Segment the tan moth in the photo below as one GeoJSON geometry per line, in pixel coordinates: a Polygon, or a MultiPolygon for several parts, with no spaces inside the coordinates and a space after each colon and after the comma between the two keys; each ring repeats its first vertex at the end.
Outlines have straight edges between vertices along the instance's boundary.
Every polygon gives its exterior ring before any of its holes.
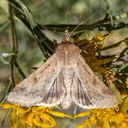
{"type": "Polygon", "coordinates": [[[35,71],[15,87],[9,94],[7,98],[9,102],[17,104],[21,106],[27,107],[34,106],[39,106],[52,107],[61,104],[62,108],[67,109],[70,107],[72,102],[81,107],[86,109],[97,108],[109,108],[114,106],[117,105],[117,101],[115,96],[114,96],[109,88],[101,81],[98,78],[93,72],[83,58],[80,53],[81,53],[81,49],[73,43],[69,42],[68,38],[70,37],[66,36],[65,37],[62,42],[57,48],[54,54],[43,64],[35,71]]]}

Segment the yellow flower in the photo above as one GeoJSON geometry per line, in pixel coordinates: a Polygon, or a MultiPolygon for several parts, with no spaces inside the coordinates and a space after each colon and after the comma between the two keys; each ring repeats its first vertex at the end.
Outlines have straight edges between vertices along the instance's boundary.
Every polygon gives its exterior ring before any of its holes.
{"type": "MultiPolygon", "coordinates": [[[[85,116],[90,115],[83,123],[76,127],[79,128],[83,128],[85,127],[90,128],[94,125],[96,125],[96,128],[118,128],[116,127],[121,128],[126,128],[123,126],[127,126],[128,122],[128,116],[126,116],[124,112],[120,111],[117,111],[117,108],[108,108],[104,109],[94,109],[90,111],[90,113],[86,115],[85,113],[85,116]]],[[[81,113],[75,116],[76,117],[84,117],[82,116],[78,116],[83,114],[81,113]]]]}
{"type": "Polygon", "coordinates": [[[71,117],[61,112],[55,111],[54,111],[50,108],[48,108],[41,106],[25,108],[19,106],[14,104],[1,104],[0,106],[1,106],[6,109],[12,108],[10,120],[11,123],[10,128],[26,128],[27,126],[27,125],[33,128],[35,128],[39,126],[39,127],[46,128],[44,127],[52,128],[54,127],[58,128],[58,126],[56,122],[52,116],[51,115],[63,118],[66,117],[71,118],[71,117]]]}

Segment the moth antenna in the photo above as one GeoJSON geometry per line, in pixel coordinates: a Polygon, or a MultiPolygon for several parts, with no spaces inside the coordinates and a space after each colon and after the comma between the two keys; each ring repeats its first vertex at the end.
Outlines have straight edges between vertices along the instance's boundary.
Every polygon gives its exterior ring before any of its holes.
{"type": "MultiPolygon", "coordinates": [[[[76,26],[76,28],[73,29],[70,33],[66,32],[65,36],[66,36],[66,39],[68,38],[69,41],[69,38],[71,37],[72,33],[74,33],[80,26],[92,18],[94,15],[96,15],[96,13],[94,13],[94,14],[80,23],[78,26],[76,26]],[[67,37],[68,36],[68,37],[67,37]]],[[[65,37],[64,38],[65,38],[65,37]]]]}

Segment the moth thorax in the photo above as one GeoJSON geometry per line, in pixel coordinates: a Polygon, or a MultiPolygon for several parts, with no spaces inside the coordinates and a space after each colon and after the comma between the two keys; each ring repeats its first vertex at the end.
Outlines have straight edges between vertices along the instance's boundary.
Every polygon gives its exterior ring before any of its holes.
{"type": "Polygon", "coordinates": [[[72,101],[71,103],[71,100],[65,100],[61,102],[61,105],[63,109],[68,109],[71,105],[72,101]]]}

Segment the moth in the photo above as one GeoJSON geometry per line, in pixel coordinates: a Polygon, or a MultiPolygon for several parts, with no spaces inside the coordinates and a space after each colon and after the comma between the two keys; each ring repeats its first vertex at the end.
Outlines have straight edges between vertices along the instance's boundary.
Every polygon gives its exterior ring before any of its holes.
{"type": "Polygon", "coordinates": [[[7,100],[12,103],[18,104],[18,105],[26,107],[35,106],[39,106],[52,107],[61,104],[62,108],[64,109],[68,109],[71,105],[72,101],[73,102],[80,107],[86,109],[99,108],[103,109],[104,108],[109,108],[114,106],[117,105],[117,101],[111,90],[101,81],[98,78],[90,68],[83,58],[80,53],[82,52],[80,48],[68,40],[67,36],[66,35],[62,42],[56,49],[54,54],[43,64],[36,70],[20,83],[11,91],[7,97],[7,100]]]}

